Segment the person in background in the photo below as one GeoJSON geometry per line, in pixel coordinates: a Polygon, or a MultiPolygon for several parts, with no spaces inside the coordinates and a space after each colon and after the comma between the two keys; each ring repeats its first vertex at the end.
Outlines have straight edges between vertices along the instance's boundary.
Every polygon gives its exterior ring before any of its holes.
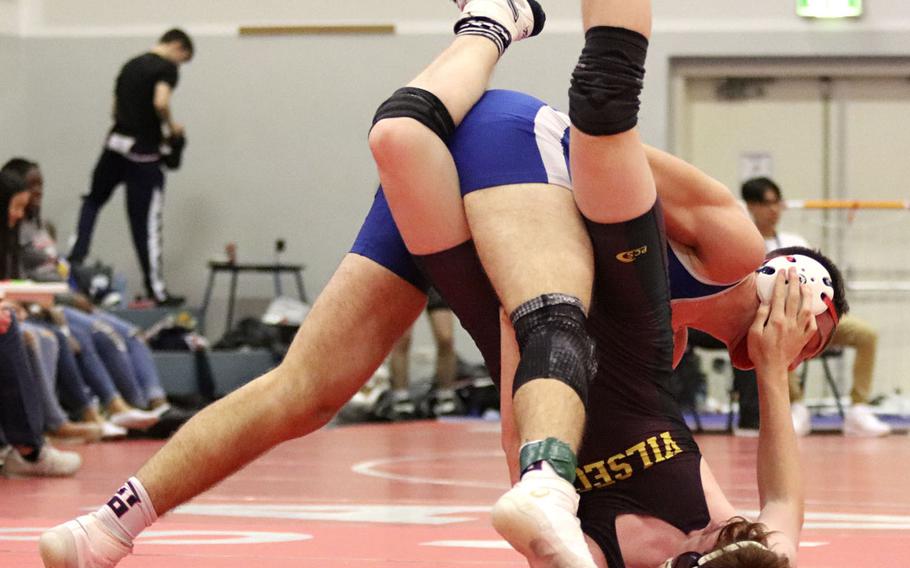
{"type": "MultiPolygon", "coordinates": [[[[161,414],[169,409],[149,350],[135,327],[94,307],[89,300],[78,293],[63,299],[64,306],[46,310],[22,324],[24,332],[33,336],[32,341],[38,351],[56,350],[57,373],[51,371],[49,354],[38,356],[48,361],[46,374],[52,381],[61,380],[61,392],[69,393],[68,400],[77,406],[71,411],[83,420],[100,425],[103,437],[117,437],[125,434],[124,428],[141,430],[157,423],[161,414]],[[103,418],[94,404],[84,405],[84,396],[79,394],[87,386],[99,398],[110,419],[103,418]],[[44,341],[37,340],[52,333],[54,338],[46,337],[44,341]],[[146,412],[141,408],[151,408],[156,412],[146,412]],[[49,346],[52,340],[57,349],[49,346]]],[[[56,243],[42,220],[43,178],[39,164],[22,157],[9,160],[0,170],[24,180],[29,198],[21,221],[17,223],[18,245],[14,251],[19,263],[20,275],[36,281],[63,282],[66,271],[57,254],[56,243]]],[[[29,317],[28,311],[22,310],[21,318],[29,317]]]]}
{"type": "MultiPolygon", "coordinates": [[[[853,347],[856,353],[852,373],[851,405],[846,411],[843,433],[848,436],[884,436],[891,433],[891,427],[874,415],[868,403],[871,393],[878,336],[877,332],[869,324],[850,314],[841,320],[828,347],[853,347]]],[[[785,205],[780,187],[772,180],[765,176],[744,181],[741,190],[742,197],[753,220],[764,238],[767,251],[794,246],[809,247],[808,241],[798,234],[779,231],[778,227],[785,205]]],[[[796,373],[790,372],[791,396],[791,412],[795,430],[801,437],[811,432],[811,418],[809,410],[803,402],[803,388],[796,373]]]]}
{"type": "MultiPolygon", "coordinates": [[[[10,477],[37,476],[71,476],[81,467],[81,457],[75,453],[56,450],[44,440],[45,415],[40,390],[31,369],[22,334],[14,312],[5,304],[0,304],[0,457],[3,461],[3,475],[10,477]]],[[[13,174],[0,172],[0,265],[0,280],[15,278],[19,275],[15,254],[18,222],[23,218],[28,198],[24,180],[13,174]]]]}
{"type": "Polygon", "coordinates": [[[194,54],[194,45],[188,34],[178,28],[165,32],[151,50],[128,61],[121,70],[115,83],[113,113],[114,123],[94,170],[90,192],[85,196],[79,215],[76,239],[68,258],[72,264],[82,263],[88,255],[97,216],[119,184],[126,184],[127,205],[133,241],[144,276],[144,283],[149,297],[159,305],[170,306],[182,304],[183,299],[169,294],[164,283],[162,271],[162,228],[161,223],[165,177],[163,169],[165,155],[171,168],[179,165],[179,156],[185,141],[184,126],[174,120],[171,110],[171,97],[178,83],[180,65],[191,60],[194,54]],[[161,151],[165,141],[170,145],[167,152],[161,151]]]}
{"type": "MultiPolygon", "coordinates": [[[[458,362],[454,347],[454,330],[455,316],[449,307],[432,287],[428,292],[428,301],[426,310],[436,345],[435,385],[430,410],[432,416],[449,416],[463,413],[463,408],[455,392],[455,384],[458,362]]],[[[417,408],[408,390],[409,380],[409,356],[413,327],[399,339],[392,351],[389,362],[391,387],[389,407],[385,414],[393,421],[410,419],[417,417],[417,408]]]]}

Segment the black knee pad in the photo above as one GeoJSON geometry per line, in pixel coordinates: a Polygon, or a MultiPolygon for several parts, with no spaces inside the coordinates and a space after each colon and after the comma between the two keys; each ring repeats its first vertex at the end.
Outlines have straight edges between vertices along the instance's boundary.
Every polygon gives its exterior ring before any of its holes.
{"type": "Polygon", "coordinates": [[[590,135],[612,135],[631,130],[637,123],[645,70],[644,66],[648,45],[648,39],[637,32],[623,28],[601,26],[590,28],[586,34],[586,43],[573,74],[569,91],[570,103],[570,117],[573,125],[581,131],[590,135]]]}
{"type": "Polygon", "coordinates": [[[548,378],[560,380],[577,392],[583,403],[587,402],[588,385],[596,373],[595,343],[586,330],[586,316],[581,301],[574,297],[562,294],[545,294],[522,304],[510,316],[516,335],[521,357],[513,384],[513,396],[520,387],[535,379],[548,378]]]}
{"type": "Polygon", "coordinates": [[[399,89],[388,99],[379,106],[373,119],[373,127],[379,121],[386,118],[397,118],[406,117],[416,120],[434,132],[443,142],[447,143],[455,129],[454,122],[449,112],[441,100],[432,93],[422,89],[410,87],[404,87],[399,89]]]}

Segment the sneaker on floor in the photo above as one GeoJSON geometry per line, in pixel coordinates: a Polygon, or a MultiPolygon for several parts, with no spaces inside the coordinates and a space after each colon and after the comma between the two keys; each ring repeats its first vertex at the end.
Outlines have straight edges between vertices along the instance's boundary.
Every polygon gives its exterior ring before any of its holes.
{"type": "Polygon", "coordinates": [[[159,417],[156,413],[133,408],[129,410],[116,413],[110,415],[109,420],[112,424],[128,429],[144,430],[152,426],[158,422],[159,417]]]}
{"type": "Polygon", "coordinates": [[[391,405],[389,413],[389,419],[393,421],[399,421],[412,420],[417,417],[417,411],[416,406],[412,399],[408,398],[403,399],[394,400],[391,405]]]}
{"type": "Polygon", "coordinates": [[[435,397],[431,411],[433,416],[437,417],[454,416],[461,416],[465,414],[464,406],[459,398],[454,393],[442,395],[438,393],[435,397]]]}
{"type": "Polygon", "coordinates": [[[456,25],[456,30],[473,25],[472,20],[481,20],[480,26],[483,26],[482,20],[492,20],[498,23],[506,29],[510,36],[510,41],[517,41],[537,35],[542,31],[546,20],[545,12],[537,0],[455,0],[456,5],[464,12],[456,25]]]}
{"type": "Polygon", "coordinates": [[[164,403],[148,411],[152,413],[159,417],[160,417],[167,412],[173,408],[169,403],[165,402],[164,403]]]}
{"type": "Polygon", "coordinates": [[[735,437],[750,438],[757,438],[759,435],[759,429],[756,427],[737,427],[739,426],[733,428],[733,434],[735,437]]]}
{"type": "Polygon", "coordinates": [[[520,482],[498,500],[492,511],[492,519],[495,530],[518,551],[526,557],[531,567],[564,568],[592,568],[596,567],[585,540],[577,514],[579,498],[572,484],[552,473],[533,471],[525,474],[520,482]]]}
{"type": "Polygon", "coordinates": [[[889,435],[892,431],[891,427],[876,416],[868,405],[864,404],[855,404],[846,410],[844,422],[843,432],[845,436],[858,437],[876,437],[889,435]]]}
{"type": "Polygon", "coordinates": [[[65,444],[84,443],[92,443],[100,441],[103,435],[102,426],[95,422],[72,422],[66,421],[56,431],[49,432],[49,436],[56,442],[65,444]]]}
{"type": "Polygon", "coordinates": [[[78,453],[58,450],[46,442],[39,451],[38,459],[34,462],[25,459],[15,450],[8,452],[3,467],[3,475],[12,478],[35,477],[68,477],[74,475],[80,468],[82,464],[82,458],[78,453]]]}
{"type": "Polygon", "coordinates": [[[45,568],[111,568],[132,551],[132,546],[119,540],[105,528],[102,522],[92,515],[84,515],[46,531],[40,536],[39,549],[45,568]]]}
{"type": "Polygon", "coordinates": [[[159,299],[155,299],[154,302],[157,307],[177,307],[182,306],[185,302],[185,297],[166,294],[163,298],[159,299]]]}
{"type": "Polygon", "coordinates": [[[811,422],[811,415],[807,406],[800,402],[791,403],[791,416],[795,433],[799,437],[803,437],[809,435],[812,429],[811,422]]]}
{"type": "Polygon", "coordinates": [[[126,428],[114,424],[109,421],[106,421],[99,423],[102,430],[102,440],[109,440],[118,439],[126,437],[128,432],[126,428]]]}

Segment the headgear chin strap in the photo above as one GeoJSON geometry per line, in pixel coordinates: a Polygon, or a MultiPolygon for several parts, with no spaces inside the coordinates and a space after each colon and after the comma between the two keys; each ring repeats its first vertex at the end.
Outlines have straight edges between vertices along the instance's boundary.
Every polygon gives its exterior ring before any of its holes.
{"type": "Polygon", "coordinates": [[[663,564],[661,568],[695,568],[701,566],[730,552],[745,548],[753,547],[768,551],[768,547],[756,541],[738,541],[725,546],[719,549],[703,555],[696,552],[687,552],[674,558],[669,559],[663,564]]]}
{"type": "Polygon", "coordinates": [[[786,271],[791,267],[795,267],[801,283],[809,287],[813,315],[817,316],[829,311],[836,325],[838,318],[833,304],[834,296],[833,281],[827,269],[816,260],[808,256],[796,254],[779,256],[769,259],[757,270],[756,285],[759,298],[763,303],[770,303],[773,295],[774,285],[777,272],[781,270],[786,271]]]}

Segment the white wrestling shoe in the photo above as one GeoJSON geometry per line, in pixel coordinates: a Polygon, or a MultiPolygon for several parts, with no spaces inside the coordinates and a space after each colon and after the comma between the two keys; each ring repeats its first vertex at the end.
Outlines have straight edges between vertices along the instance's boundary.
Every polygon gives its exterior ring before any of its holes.
{"type": "Polygon", "coordinates": [[[510,41],[518,41],[539,34],[543,29],[546,18],[545,13],[540,4],[535,0],[455,0],[456,5],[462,10],[462,16],[456,24],[456,30],[462,27],[463,23],[473,18],[483,18],[495,21],[504,27],[510,35],[510,41]]]}
{"type": "Polygon", "coordinates": [[[579,497],[571,483],[553,474],[535,471],[531,471],[524,475],[521,481],[499,499],[493,509],[492,514],[493,525],[497,532],[519,552],[525,556],[532,568],[597,568],[589,550],[577,516],[579,497]]]}
{"type": "Polygon", "coordinates": [[[40,536],[39,549],[45,568],[112,568],[132,551],[132,545],[123,542],[108,531],[101,521],[90,514],[82,516],[48,530],[40,536]]]}

